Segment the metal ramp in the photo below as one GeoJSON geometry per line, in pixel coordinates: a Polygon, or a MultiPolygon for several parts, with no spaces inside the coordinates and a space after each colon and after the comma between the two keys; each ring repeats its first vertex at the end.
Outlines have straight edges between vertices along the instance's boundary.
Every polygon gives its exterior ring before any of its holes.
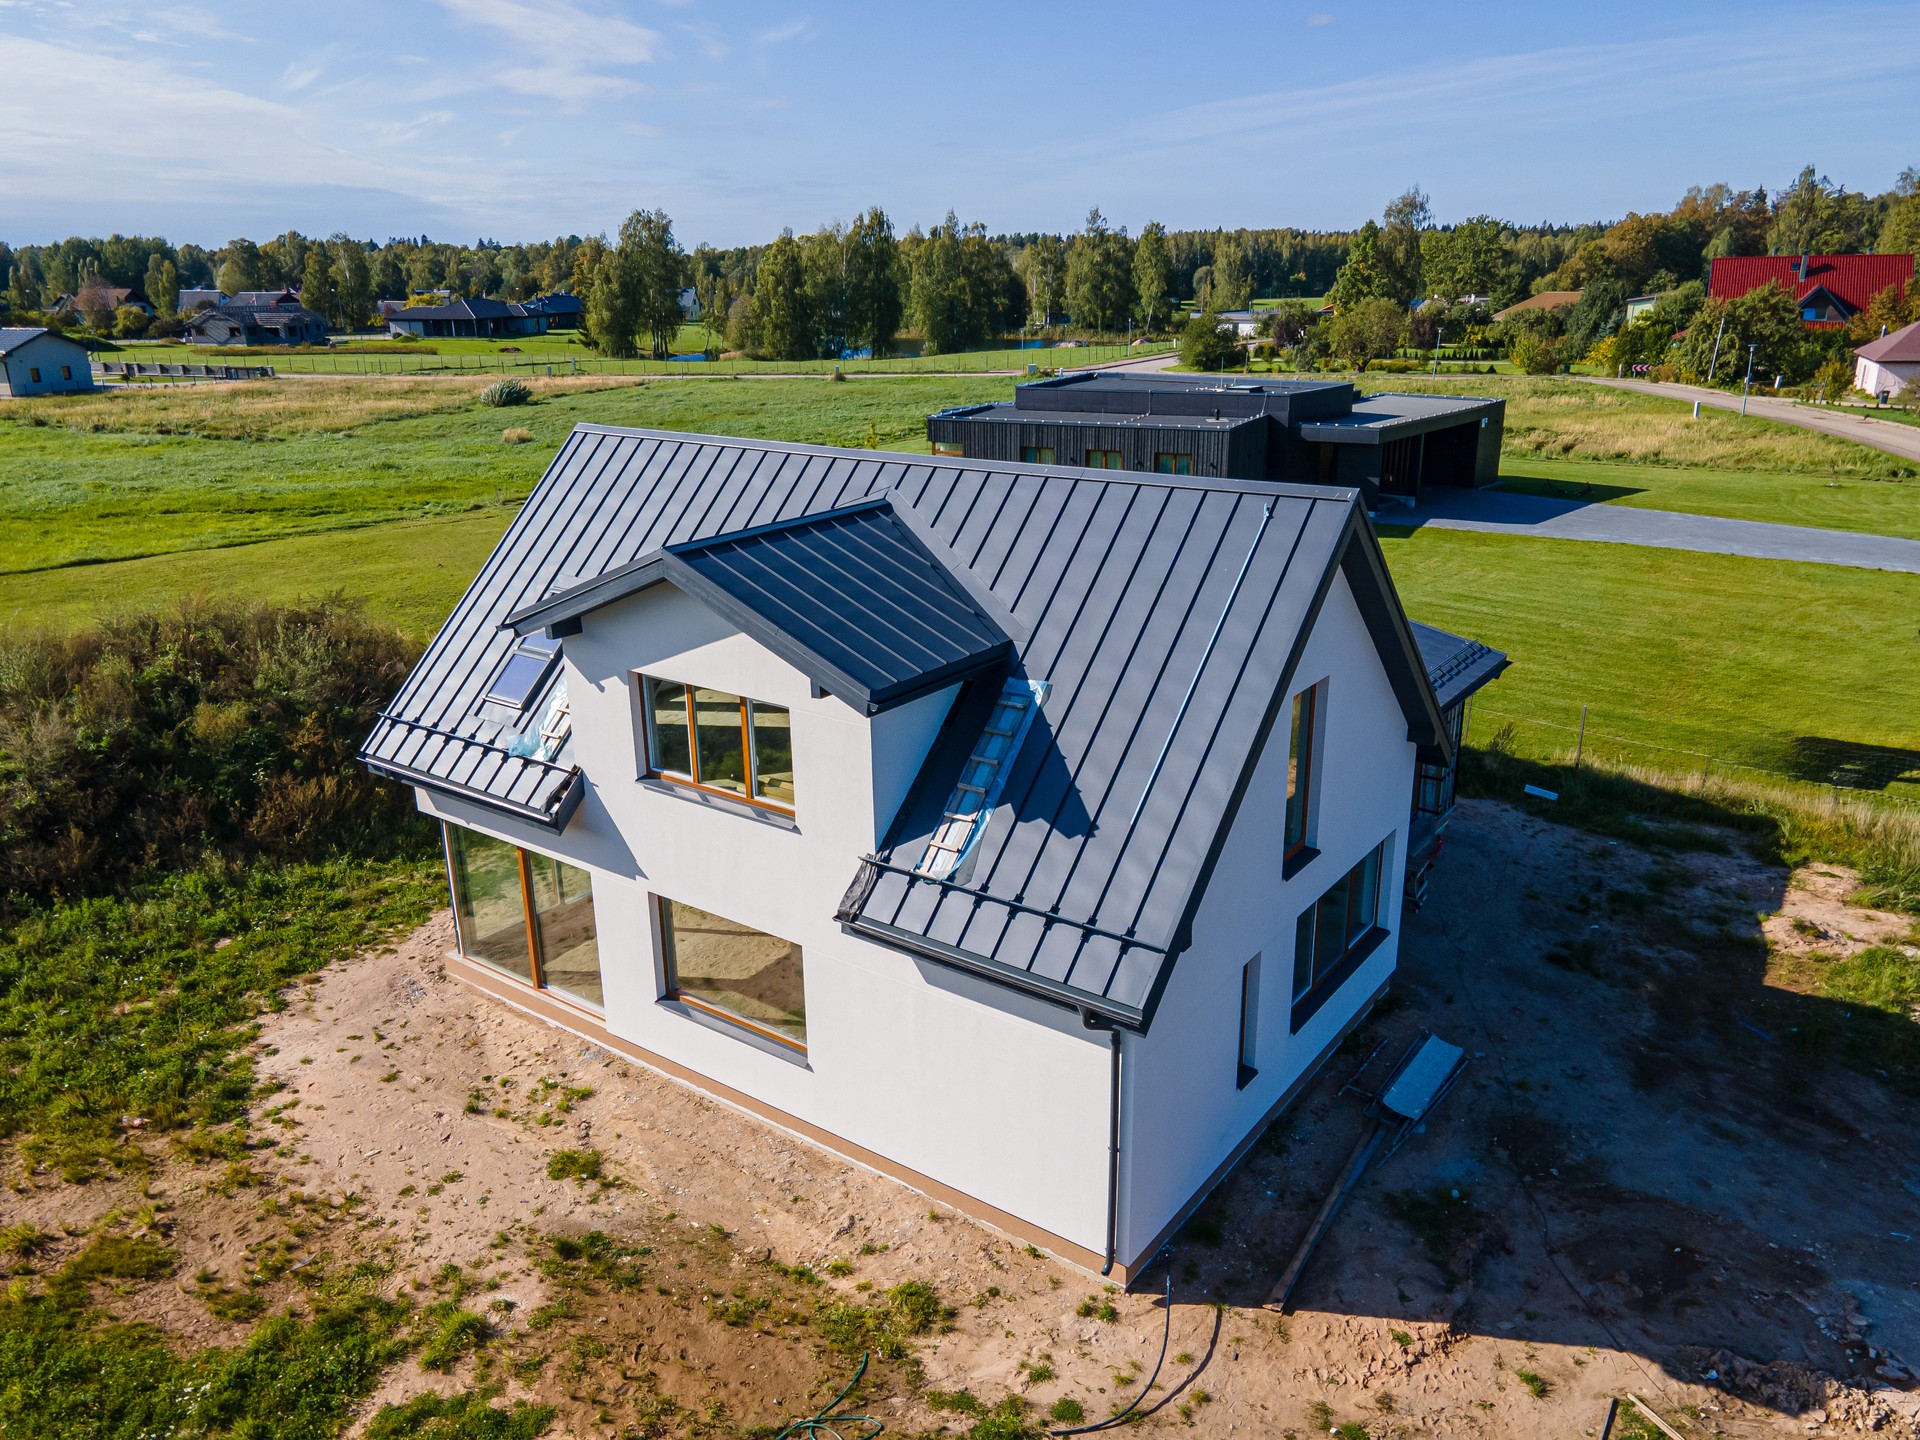
{"type": "Polygon", "coordinates": [[[1372,1165],[1391,1156],[1455,1086],[1468,1061],[1463,1050],[1423,1030],[1375,1090],[1364,1089],[1361,1081],[1387,1042],[1375,1046],[1339,1093],[1363,1095],[1367,1102],[1363,1114],[1372,1120],[1341,1169],[1339,1178],[1316,1212],[1300,1245],[1268,1297],[1266,1305],[1284,1312],[1307,1264],[1340,1209],[1372,1165]]]}

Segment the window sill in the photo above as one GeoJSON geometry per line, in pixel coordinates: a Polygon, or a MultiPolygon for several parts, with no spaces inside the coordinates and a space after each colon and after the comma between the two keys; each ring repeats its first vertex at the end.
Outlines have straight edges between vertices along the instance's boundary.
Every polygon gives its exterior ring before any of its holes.
{"type": "Polygon", "coordinates": [[[1258,1076],[1258,1069],[1247,1065],[1243,1063],[1238,1065],[1236,1089],[1243,1090],[1258,1076]]]}
{"type": "Polygon", "coordinates": [[[1283,859],[1282,874],[1283,881],[1291,879],[1322,853],[1312,846],[1302,846],[1283,859]]]}
{"type": "Polygon", "coordinates": [[[656,1002],[659,1006],[714,1032],[744,1043],[753,1048],[804,1070],[811,1070],[806,1051],[770,1038],[746,1024],[734,1021],[703,1006],[696,1006],[673,996],[665,996],[656,1002]]]}
{"type": "Polygon", "coordinates": [[[1290,1021],[1290,1033],[1297,1034],[1327,1002],[1385,941],[1390,931],[1377,925],[1355,943],[1333,969],[1293,1002],[1290,1021]]]}
{"type": "Polygon", "coordinates": [[[651,775],[642,775],[636,781],[642,788],[723,813],[757,821],[775,828],[796,832],[800,829],[793,814],[686,784],[679,784],[651,775]]]}

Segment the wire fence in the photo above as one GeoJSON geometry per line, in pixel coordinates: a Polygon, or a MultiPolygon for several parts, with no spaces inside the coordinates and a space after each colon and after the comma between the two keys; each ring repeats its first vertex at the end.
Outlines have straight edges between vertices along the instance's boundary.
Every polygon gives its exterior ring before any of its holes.
{"type": "MultiPolygon", "coordinates": [[[[1588,708],[1583,705],[1578,721],[1564,722],[1496,708],[1476,700],[1466,719],[1472,740],[1482,749],[1494,743],[1503,728],[1519,753],[1577,765],[1586,757],[1620,759],[1706,780],[1743,776],[1788,785],[1829,797],[1920,813],[1920,754],[1891,750],[1886,747],[1829,742],[1836,763],[1819,773],[1787,771],[1711,752],[1614,733],[1590,722],[1588,708]]],[[[1751,753],[1772,741],[1739,746],[1751,753]]]]}

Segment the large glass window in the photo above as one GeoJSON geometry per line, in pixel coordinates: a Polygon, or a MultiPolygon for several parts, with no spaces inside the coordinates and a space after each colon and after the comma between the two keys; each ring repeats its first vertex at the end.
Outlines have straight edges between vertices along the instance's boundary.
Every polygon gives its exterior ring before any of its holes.
{"type": "Polygon", "coordinates": [[[1320,686],[1316,685],[1297,694],[1292,701],[1288,745],[1287,791],[1284,821],[1284,856],[1291,858],[1307,847],[1311,816],[1310,809],[1316,757],[1320,686]]]}
{"type": "Polygon", "coordinates": [[[512,845],[451,825],[446,830],[461,953],[531,982],[533,978],[519,851],[512,845]]]}
{"type": "Polygon", "coordinates": [[[1121,451],[1114,449],[1091,449],[1086,452],[1085,466],[1089,468],[1105,468],[1118,469],[1123,468],[1121,451]]]}
{"type": "Polygon", "coordinates": [[[1052,465],[1055,460],[1055,448],[1050,446],[1024,446],[1021,453],[1022,463],[1052,465]]]}
{"type": "Polygon", "coordinates": [[[1297,917],[1293,993],[1296,1003],[1313,992],[1336,987],[1344,975],[1337,973],[1352,951],[1379,927],[1381,881],[1387,845],[1385,840],[1297,917]]]}
{"type": "Polygon", "coordinates": [[[801,946],[663,896],[658,903],[669,997],[738,1022],[763,1035],[799,1049],[806,1048],[806,1024],[801,946]]]}
{"type": "Polygon", "coordinates": [[[484,962],[525,983],[548,987],[600,1009],[604,1002],[590,874],[584,870],[450,824],[445,830],[460,952],[469,959],[484,962]]]}
{"type": "Polygon", "coordinates": [[[790,712],[785,708],[721,692],[648,677],[641,680],[647,732],[646,770],[665,778],[791,811],[795,802],[790,712]]]}
{"type": "Polygon", "coordinates": [[[529,852],[527,858],[541,980],[545,985],[598,1008],[605,1008],[589,871],[529,852]]]}
{"type": "Polygon", "coordinates": [[[1183,475],[1192,475],[1192,457],[1190,453],[1182,452],[1158,452],[1156,456],[1155,469],[1157,473],[1183,475]]]}

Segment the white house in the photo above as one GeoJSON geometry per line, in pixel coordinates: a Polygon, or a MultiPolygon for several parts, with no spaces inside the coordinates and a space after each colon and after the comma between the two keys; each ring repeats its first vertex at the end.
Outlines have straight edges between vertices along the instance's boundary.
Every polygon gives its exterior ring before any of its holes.
{"type": "Polygon", "coordinates": [[[1899,393],[1920,379],[1920,320],[1889,333],[1855,351],[1856,360],[1854,387],[1871,395],[1899,393]]]}
{"type": "Polygon", "coordinates": [[[891,454],[581,425],[572,435],[364,747],[367,764],[414,786],[421,809],[443,822],[460,940],[449,967],[473,986],[1095,1270],[1135,1275],[1381,994],[1395,968],[1416,775],[1448,766],[1462,694],[1503,657],[1442,636],[1444,707],[1415,641],[1354,490],[891,454]]]}
{"type": "Polygon", "coordinates": [[[34,327],[0,328],[0,397],[21,397],[40,394],[81,392],[94,389],[88,352],[79,344],[46,329],[34,327]]]}

